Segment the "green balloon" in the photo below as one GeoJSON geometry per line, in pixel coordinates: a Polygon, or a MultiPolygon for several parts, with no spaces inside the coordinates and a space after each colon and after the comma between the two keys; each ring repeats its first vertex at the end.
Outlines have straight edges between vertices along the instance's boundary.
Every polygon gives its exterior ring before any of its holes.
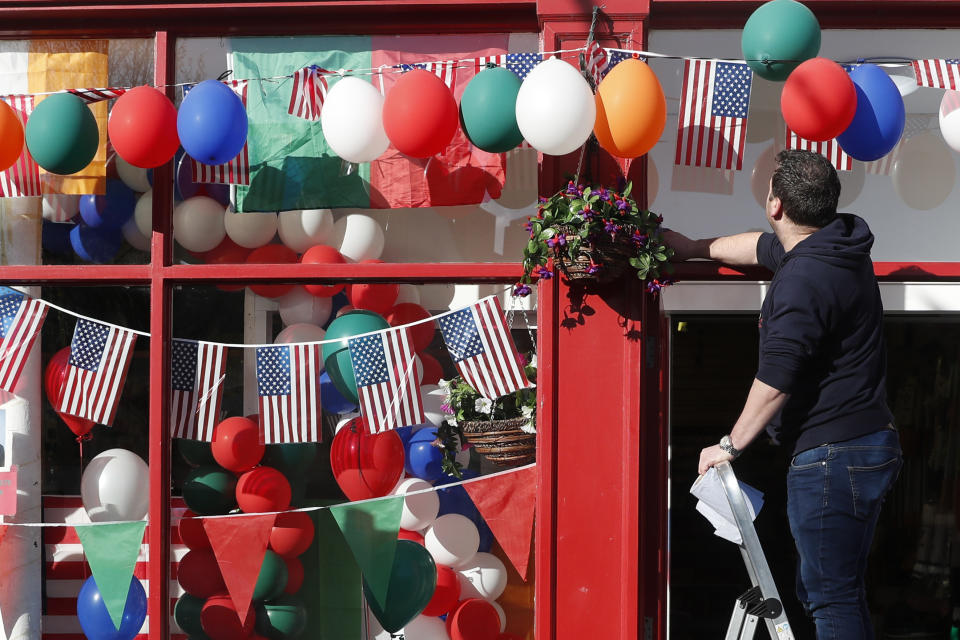
{"type": "Polygon", "coordinates": [[[193,467],[204,466],[218,466],[213,456],[211,443],[198,440],[186,439],[176,439],[177,447],[180,454],[185,461],[193,467]]]}
{"type": "Polygon", "coordinates": [[[283,558],[271,550],[267,550],[264,557],[253,594],[253,601],[272,600],[282,595],[288,580],[288,571],[287,566],[283,558]]]}
{"type": "Polygon", "coordinates": [[[337,390],[353,404],[359,404],[358,391],[348,346],[348,339],[354,336],[389,328],[389,323],[380,315],[368,310],[353,310],[337,318],[328,326],[324,340],[339,340],[323,344],[322,351],[325,368],[337,390]]]}
{"type": "Polygon", "coordinates": [[[260,634],[271,640],[290,640],[297,637],[305,630],[307,623],[307,612],[302,602],[298,597],[290,595],[283,595],[256,608],[256,615],[255,630],[260,634]]]}
{"type": "Polygon", "coordinates": [[[206,637],[201,626],[201,615],[202,609],[205,603],[205,599],[199,598],[186,593],[177,600],[174,610],[174,618],[178,626],[187,634],[192,637],[206,637]]]}
{"type": "Polygon", "coordinates": [[[501,153],[513,149],[523,141],[523,135],[520,131],[516,119],[516,102],[521,83],[516,74],[505,68],[497,67],[483,70],[469,82],[462,95],[460,106],[460,119],[463,130],[473,145],[489,153],[501,153]]]}
{"type": "Polygon", "coordinates": [[[437,570],[433,558],[423,546],[409,540],[398,540],[388,587],[386,607],[381,607],[369,589],[365,579],[363,583],[363,590],[369,607],[384,629],[394,634],[423,611],[434,595],[437,579],[437,570]]]}
{"type": "Polygon", "coordinates": [[[67,175],[76,173],[88,165],[96,155],[99,144],[99,133],[95,117],[86,104],[77,96],[67,93],[57,93],[47,97],[37,105],[27,121],[25,132],[26,145],[34,160],[44,169],[54,174],[67,175]]]}
{"type": "Polygon", "coordinates": [[[226,514],[237,506],[235,494],[236,484],[236,476],[221,468],[210,466],[201,466],[191,471],[184,482],[183,487],[183,497],[188,508],[198,515],[215,515],[226,514]]]}
{"type": "Polygon", "coordinates": [[[746,22],[742,34],[742,52],[746,61],[757,75],[771,81],[784,81],[799,64],[806,60],[817,56],[821,45],[821,31],[818,21],[810,9],[796,0],[772,0],[757,8],[746,22]],[[785,62],[766,62],[771,60],[781,60],[785,62]]]}
{"type": "Polygon", "coordinates": [[[298,476],[307,472],[315,460],[319,449],[318,445],[314,443],[296,443],[294,444],[270,444],[266,445],[263,459],[261,464],[275,468],[289,476],[298,476]]]}

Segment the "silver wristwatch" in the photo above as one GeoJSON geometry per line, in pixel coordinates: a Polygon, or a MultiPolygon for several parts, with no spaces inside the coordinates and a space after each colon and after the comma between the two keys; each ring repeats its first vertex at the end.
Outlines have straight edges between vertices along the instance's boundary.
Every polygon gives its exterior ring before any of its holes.
{"type": "Polygon", "coordinates": [[[721,439],[719,443],[720,449],[731,455],[735,458],[739,457],[742,451],[737,449],[733,446],[732,441],[729,435],[724,435],[721,439]]]}

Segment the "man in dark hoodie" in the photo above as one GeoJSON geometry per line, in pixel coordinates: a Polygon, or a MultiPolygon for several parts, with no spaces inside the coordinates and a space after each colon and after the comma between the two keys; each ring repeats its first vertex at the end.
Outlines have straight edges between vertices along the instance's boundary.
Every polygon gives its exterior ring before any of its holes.
{"type": "Polygon", "coordinates": [[[882,304],[870,254],[874,238],[865,221],[855,215],[836,213],[840,184],[835,169],[822,155],[804,151],[781,151],[766,200],[766,215],[774,233],[748,233],[695,241],[672,231],[664,237],[680,259],[706,258],[732,265],[764,265],[774,273],[759,319],[760,349],[758,370],[739,419],[719,444],[701,450],[699,474],[721,462],[734,460],[765,428],[780,443],[792,447],[792,459],[787,475],[788,517],[799,555],[798,596],[815,622],[818,640],[874,639],[865,597],[865,566],[882,502],[903,464],[899,442],[886,401],[886,360],[882,329],[882,304]]]}

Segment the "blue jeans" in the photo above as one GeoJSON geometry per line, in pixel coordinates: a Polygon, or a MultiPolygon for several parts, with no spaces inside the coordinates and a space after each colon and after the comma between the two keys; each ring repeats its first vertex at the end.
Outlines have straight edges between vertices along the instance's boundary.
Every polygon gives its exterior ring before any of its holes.
{"type": "Polygon", "coordinates": [[[797,454],[791,462],[787,478],[787,507],[790,526],[799,554],[797,593],[806,611],[815,620],[817,640],[873,640],[874,635],[866,601],[865,586],[866,563],[882,503],[903,464],[897,431],[885,429],[855,439],[821,446],[797,454]]]}

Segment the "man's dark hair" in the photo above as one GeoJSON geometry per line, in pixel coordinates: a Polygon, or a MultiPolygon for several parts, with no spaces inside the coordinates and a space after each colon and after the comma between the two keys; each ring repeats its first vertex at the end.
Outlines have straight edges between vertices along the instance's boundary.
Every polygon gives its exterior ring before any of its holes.
{"type": "Polygon", "coordinates": [[[776,157],[777,167],[772,176],[772,195],[781,200],[784,213],[796,224],[816,228],[822,228],[835,219],[841,186],[836,170],[824,156],[815,152],[799,150],[785,150],[778,153],[776,157]]]}

